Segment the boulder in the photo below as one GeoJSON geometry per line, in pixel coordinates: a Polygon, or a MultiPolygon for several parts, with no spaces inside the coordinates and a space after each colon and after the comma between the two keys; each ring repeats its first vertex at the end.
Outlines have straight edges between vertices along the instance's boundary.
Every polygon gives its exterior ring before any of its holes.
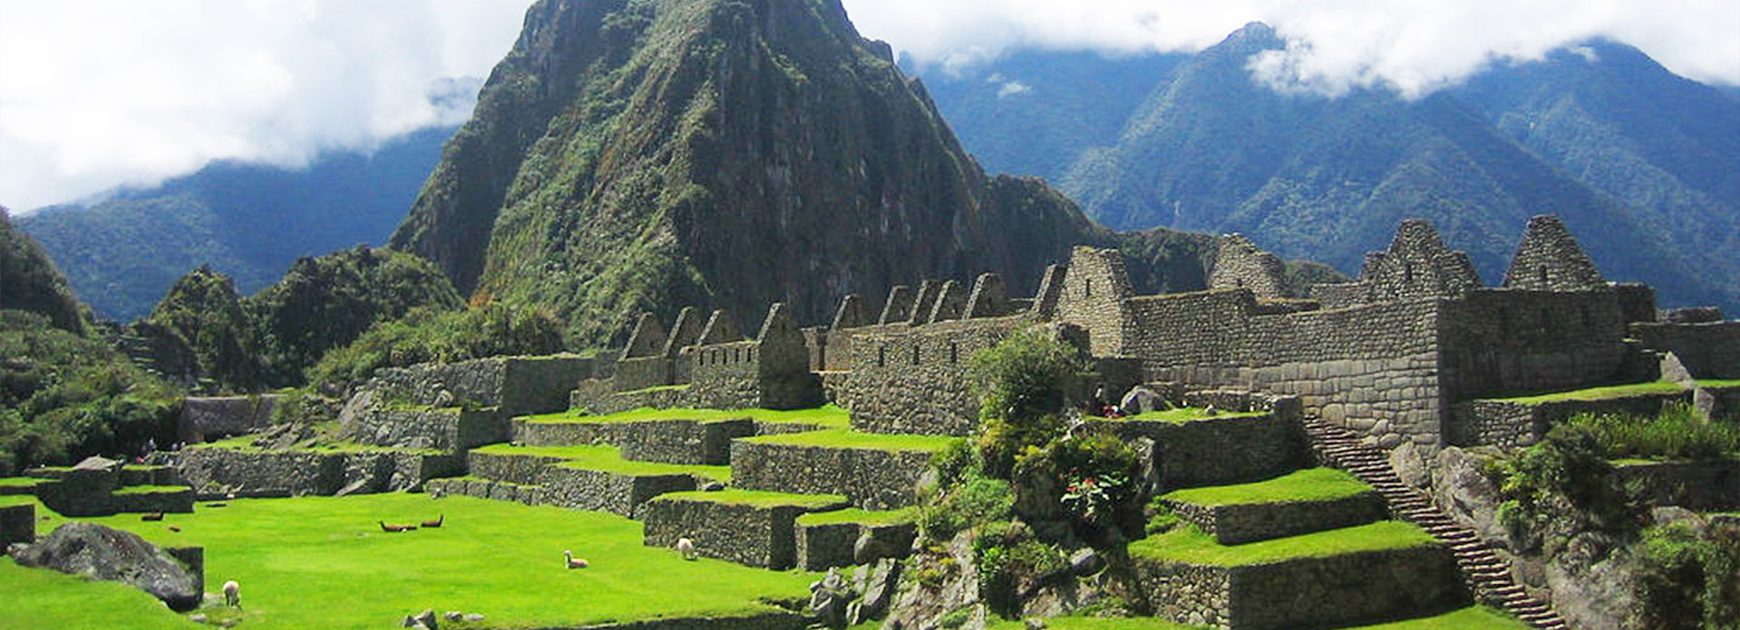
{"type": "Polygon", "coordinates": [[[1145,386],[1138,386],[1131,389],[1120,401],[1119,408],[1127,415],[1134,415],[1151,411],[1164,410],[1171,407],[1159,393],[1145,386]]]}
{"type": "Polygon", "coordinates": [[[185,612],[197,608],[202,600],[202,579],[167,553],[136,535],[93,523],[73,522],[61,526],[39,543],[25,547],[14,556],[21,566],[47,568],[70,574],[83,575],[102,580],[123,582],[152,594],[176,611],[185,612]]]}

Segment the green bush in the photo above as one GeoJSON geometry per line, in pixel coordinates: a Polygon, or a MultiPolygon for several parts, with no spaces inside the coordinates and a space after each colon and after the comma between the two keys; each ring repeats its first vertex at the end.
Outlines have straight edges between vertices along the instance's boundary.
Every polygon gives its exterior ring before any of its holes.
{"type": "Polygon", "coordinates": [[[1646,529],[1636,548],[1633,563],[1641,626],[1666,630],[1734,630],[1740,627],[1740,527],[1716,527],[1703,537],[1683,522],[1646,529]]]}
{"type": "Polygon", "coordinates": [[[975,354],[971,360],[970,372],[975,391],[981,402],[981,431],[977,439],[981,461],[987,474],[1001,479],[1009,476],[1018,458],[1062,435],[1066,427],[1062,415],[1067,404],[1066,389],[1072,378],[1081,370],[1083,362],[1077,349],[1056,338],[1043,328],[1030,328],[1013,334],[997,345],[975,354]]]}
{"type": "Polygon", "coordinates": [[[979,570],[979,593],[991,611],[1007,618],[1013,618],[1021,612],[1021,588],[1024,582],[1030,583],[1065,566],[1066,560],[1056,548],[1036,540],[1022,528],[983,536],[975,543],[975,553],[979,570]]]}
{"type": "Polygon", "coordinates": [[[1585,425],[1568,423],[1553,428],[1542,442],[1521,450],[1514,458],[1497,464],[1503,500],[1498,511],[1499,519],[1530,546],[1562,542],[1562,537],[1546,536],[1551,531],[1601,530],[1624,536],[1634,534],[1641,509],[1616,483],[1612,466],[1600,447],[1595,432],[1585,425]]]}
{"type": "Polygon", "coordinates": [[[1740,454],[1740,423],[1706,420],[1689,405],[1681,403],[1666,406],[1661,413],[1653,417],[1618,414],[1578,414],[1565,423],[1587,429],[1592,435],[1601,453],[1609,459],[1630,458],[1657,459],[1709,459],[1740,454]]]}
{"type": "Polygon", "coordinates": [[[919,511],[919,525],[926,538],[933,540],[947,540],[959,532],[984,524],[1008,521],[1013,516],[1014,495],[1007,481],[981,476],[972,476],[956,486],[945,488],[941,497],[924,505],[919,511]]]}
{"type": "Polygon", "coordinates": [[[1016,507],[1022,516],[1042,520],[1052,516],[1053,507],[1057,507],[1076,524],[1084,534],[1135,526],[1140,523],[1141,507],[1134,483],[1139,471],[1136,453],[1109,431],[1078,430],[1074,434],[1056,439],[1019,457],[1013,473],[1018,499],[1016,507]]]}
{"type": "Polygon", "coordinates": [[[317,386],[342,389],[345,384],[366,379],[377,370],[386,367],[402,367],[432,361],[449,362],[503,355],[543,355],[564,350],[562,325],[544,311],[491,304],[480,307],[457,311],[427,308],[417,309],[401,320],[382,322],[371,328],[353,343],[330,352],[308,371],[309,382],[317,386]]]}
{"type": "Polygon", "coordinates": [[[0,453],[5,453],[3,466],[18,469],[42,465],[67,464],[93,454],[127,457],[139,453],[142,445],[152,439],[165,443],[172,439],[179,392],[138,367],[105,343],[54,327],[48,317],[8,309],[0,312],[0,369],[0,453]]]}

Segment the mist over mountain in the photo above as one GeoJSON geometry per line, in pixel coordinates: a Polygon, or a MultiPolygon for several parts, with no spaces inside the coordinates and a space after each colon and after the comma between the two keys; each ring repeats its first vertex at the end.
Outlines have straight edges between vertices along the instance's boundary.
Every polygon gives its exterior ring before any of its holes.
{"type": "Polygon", "coordinates": [[[237,291],[248,295],[278,280],[298,257],[324,254],[359,244],[382,244],[403,218],[455,128],[437,126],[387,141],[373,152],[335,151],[326,153],[302,170],[233,162],[214,163],[196,173],[170,180],[154,188],[121,190],[90,206],[53,206],[16,219],[17,227],[37,240],[66,274],[75,292],[101,316],[123,322],[145,316],[179,278],[206,263],[233,278],[237,291]]]}
{"type": "Polygon", "coordinates": [[[1116,229],[1167,227],[1215,232],[1240,231],[1284,256],[1326,261],[1345,271],[1356,271],[1365,251],[1381,249],[1402,217],[1432,218],[1453,246],[1467,249],[1487,282],[1499,280],[1528,216],[1547,212],[1563,216],[1610,278],[1651,282],[1666,304],[1716,303],[1732,309],[1740,305],[1740,272],[1736,272],[1734,173],[1740,173],[1740,114],[1731,95],[1669,74],[1633,48],[1601,41],[1555,54],[1541,62],[1495,65],[1466,84],[1410,101],[1384,90],[1355,90],[1339,98],[1278,92],[1251,80],[1250,58],[1286,45],[1270,28],[1256,23],[1197,55],[1105,59],[1080,54],[1022,53],[958,76],[940,68],[920,68],[945,113],[989,170],[1044,176],[1082,204],[1087,214],[1116,229]],[[1147,67],[1139,79],[1151,89],[1131,101],[1132,90],[1104,90],[1081,96],[1077,86],[1135,67],[1147,67]],[[1111,127],[1118,128],[1117,137],[1086,148],[1022,129],[1111,127]],[[1057,101],[1072,98],[1098,100],[1093,107],[1059,114],[1057,101]],[[1011,81],[1029,88],[1018,95],[998,94],[1011,81]],[[1041,162],[1012,157],[1025,152],[1058,156],[1041,162]],[[1107,119],[1083,122],[1094,111],[1107,119]]]}

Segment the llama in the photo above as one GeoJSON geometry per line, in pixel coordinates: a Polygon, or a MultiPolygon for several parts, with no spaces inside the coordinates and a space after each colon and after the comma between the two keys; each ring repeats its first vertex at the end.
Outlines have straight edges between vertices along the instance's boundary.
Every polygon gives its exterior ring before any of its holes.
{"type": "Polygon", "coordinates": [[[682,537],[676,542],[675,547],[685,560],[692,561],[696,560],[698,556],[695,546],[692,540],[686,537],[682,537]]]}
{"type": "Polygon", "coordinates": [[[574,558],[570,550],[564,550],[565,564],[567,569],[583,569],[589,567],[589,562],[583,558],[574,558]]]}
{"type": "Polygon", "coordinates": [[[424,528],[440,528],[444,523],[444,512],[438,519],[430,521],[423,521],[420,525],[424,528]]]}
{"type": "Polygon", "coordinates": [[[417,526],[413,525],[390,525],[383,522],[385,521],[377,521],[383,531],[391,533],[397,533],[416,530],[417,526]]]}
{"type": "Polygon", "coordinates": [[[222,588],[225,598],[226,605],[230,607],[240,609],[239,588],[238,582],[232,580],[224,582],[222,588]]]}

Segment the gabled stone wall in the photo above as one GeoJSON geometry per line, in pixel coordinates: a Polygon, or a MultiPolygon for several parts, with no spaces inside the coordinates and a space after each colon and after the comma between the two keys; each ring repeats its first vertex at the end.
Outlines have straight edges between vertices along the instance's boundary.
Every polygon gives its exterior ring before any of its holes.
{"type": "Polygon", "coordinates": [[[979,408],[971,393],[966,369],[971,355],[992,346],[1015,331],[1034,323],[1022,314],[998,318],[961,320],[916,327],[901,325],[859,328],[854,334],[854,350],[847,390],[854,428],[870,432],[966,435],[975,427],[979,408]]]}

